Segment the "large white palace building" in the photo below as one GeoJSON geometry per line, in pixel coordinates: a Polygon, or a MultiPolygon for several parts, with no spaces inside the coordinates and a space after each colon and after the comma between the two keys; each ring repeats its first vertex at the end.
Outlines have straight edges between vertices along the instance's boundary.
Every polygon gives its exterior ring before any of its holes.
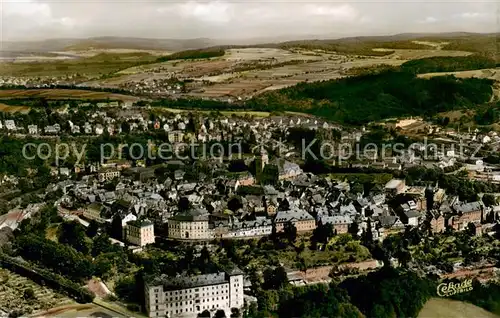
{"type": "Polygon", "coordinates": [[[221,309],[225,311],[228,318],[231,312],[231,308],[241,308],[244,304],[243,281],[243,272],[236,268],[231,271],[200,275],[189,277],[181,277],[169,278],[164,275],[145,280],[145,303],[147,312],[149,317],[195,317],[200,313],[206,310],[210,311],[212,314],[221,309]]]}

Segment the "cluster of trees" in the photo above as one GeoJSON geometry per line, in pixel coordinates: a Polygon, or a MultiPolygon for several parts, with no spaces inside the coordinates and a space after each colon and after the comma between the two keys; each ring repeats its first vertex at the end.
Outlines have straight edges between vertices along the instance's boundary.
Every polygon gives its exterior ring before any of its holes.
{"type": "Polygon", "coordinates": [[[488,101],[492,94],[491,89],[492,81],[487,79],[458,79],[452,76],[436,77],[429,79],[418,78],[409,72],[396,71],[392,70],[378,74],[369,74],[356,77],[312,83],[301,83],[295,86],[277,91],[262,94],[247,102],[245,106],[258,110],[298,111],[309,113],[349,124],[360,124],[385,118],[412,115],[422,115],[431,116],[437,113],[464,107],[471,107],[488,101]]]}
{"type": "Polygon", "coordinates": [[[206,49],[187,50],[174,53],[170,55],[159,57],[155,62],[163,62],[175,60],[181,60],[202,59],[206,59],[208,58],[224,56],[225,50],[218,48],[204,48],[206,49]]]}
{"type": "Polygon", "coordinates": [[[75,280],[90,278],[94,272],[95,268],[91,258],[87,257],[83,254],[66,245],[57,243],[42,237],[37,236],[33,234],[29,234],[16,238],[16,249],[19,255],[25,259],[39,263],[57,273],[71,278],[75,280]]]}
{"type": "Polygon", "coordinates": [[[358,38],[354,40],[349,38],[347,39],[325,40],[313,40],[291,41],[278,44],[279,48],[287,49],[300,48],[308,50],[317,50],[334,51],[342,54],[351,55],[380,56],[385,56],[394,53],[394,51],[390,50],[385,51],[373,50],[374,48],[397,49],[426,49],[426,46],[405,40],[399,41],[392,41],[389,39],[382,39],[378,41],[374,39],[368,39],[358,38]]]}
{"type": "Polygon", "coordinates": [[[250,307],[245,316],[250,318],[275,316],[282,317],[369,317],[416,317],[427,300],[435,294],[435,281],[421,277],[413,273],[388,267],[379,271],[371,273],[365,276],[350,278],[337,285],[334,281],[330,285],[320,284],[301,287],[293,287],[286,282],[273,289],[264,289],[257,292],[258,308],[250,307]]]}
{"type": "Polygon", "coordinates": [[[300,287],[292,289],[290,295],[279,300],[278,317],[306,317],[310,318],[331,317],[339,317],[360,318],[364,315],[351,303],[346,291],[333,284],[329,285],[320,284],[304,287],[300,287]]]}
{"type": "Polygon", "coordinates": [[[500,113],[499,111],[500,103],[498,102],[492,105],[487,105],[487,108],[483,110],[478,109],[474,117],[476,124],[481,125],[490,125],[495,123],[499,121],[500,119],[500,113]]]}
{"type": "Polygon", "coordinates": [[[422,73],[445,72],[449,72],[471,70],[490,68],[496,67],[496,62],[493,60],[487,57],[479,55],[469,55],[471,56],[453,57],[432,57],[408,61],[401,65],[401,69],[417,74],[422,73]]]}
{"type": "MultiPolygon", "coordinates": [[[[233,110],[288,111],[295,111],[308,113],[349,124],[359,124],[391,117],[414,115],[432,116],[438,113],[465,107],[472,108],[489,101],[492,93],[491,88],[492,80],[472,78],[466,79],[458,79],[452,76],[435,77],[430,79],[417,78],[412,72],[393,70],[386,70],[375,74],[365,74],[360,76],[342,79],[311,83],[301,83],[295,86],[263,94],[243,103],[229,103],[214,101],[205,101],[196,99],[159,100],[152,103],[153,106],[194,109],[233,110]]],[[[408,65],[406,69],[421,67],[408,65]]]]}
{"type": "Polygon", "coordinates": [[[448,194],[457,195],[459,196],[460,200],[469,202],[478,200],[477,193],[495,193],[500,192],[500,185],[489,182],[473,181],[466,178],[461,178],[460,175],[448,175],[440,169],[430,169],[423,167],[413,167],[404,172],[404,174],[407,184],[414,185],[426,185],[431,182],[434,183],[438,181],[441,188],[445,189],[448,194]]]}
{"type": "Polygon", "coordinates": [[[421,277],[414,273],[409,271],[402,271],[389,267],[385,267],[379,271],[370,273],[365,276],[361,276],[354,278],[349,278],[341,283],[339,286],[347,291],[353,304],[367,317],[416,317],[427,300],[435,294],[436,288],[435,282],[429,279],[421,277]]]}

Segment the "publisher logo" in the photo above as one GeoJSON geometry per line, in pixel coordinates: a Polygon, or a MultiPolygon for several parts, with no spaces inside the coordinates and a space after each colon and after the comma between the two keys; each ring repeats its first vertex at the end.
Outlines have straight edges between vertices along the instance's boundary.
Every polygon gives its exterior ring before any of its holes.
{"type": "Polygon", "coordinates": [[[448,297],[457,294],[472,291],[473,287],[472,286],[472,279],[467,279],[469,280],[465,280],[460,283],[455,283],[451,282],[447,283],[441,283],[437,288],[437,294],[442,297],[448,297]]]}

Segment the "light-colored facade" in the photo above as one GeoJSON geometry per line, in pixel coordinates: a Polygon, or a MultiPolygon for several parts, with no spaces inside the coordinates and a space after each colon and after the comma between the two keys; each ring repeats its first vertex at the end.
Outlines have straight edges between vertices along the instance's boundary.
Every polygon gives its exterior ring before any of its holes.
{"type": "Polygon", "coordinates": [[[276,231],[280,232],[284,231],[284,227],[287,222],[291,222],[296,228],[298,232],[304,232],[313,231],[316,227],[316,222],[314,218],[310,214],[303,210],[296,209],[296,210],[283,211],[279,211],[276,215],[275,221],[276,227],[276,231]]]}
{"type": "Polygon", "coordinates": [[[126,240],[130,243],[134,245],[140,246],[144,246],[148,244],[152,244],[155,242],[154,227],[153,223],[148,220],[141,221],[135,220],[136,221],[131,221],[126,224],[126,240]]]}
{"type": "Polygon", "coordinates": [[[89,220],[94,220],[100,223],[105,223],[106,219],[102,216],[102,205],[98,203],[93,203],[83,210],[83,217],[84,217],[89,220]]]}
{"type": "Polygon", "coordinates": [[[109,181],[120,176],[120,171],[113,169],[104,169],[98,173],[98,178],[100,182],[109,181]]]}
{"type": "Polygon", "coordinates": [[[236,269],[230,272],[221,272],[213,274],[198,275],[193,277],[186,277],[184,276],[175,278],[159,277],[152,279],[146,279],[145,290],[145,306],[149,317],[195,317],[200,313],[208,309],[212,314],[219,310],[224,310],[228,318],[232,308],[240,308],[244,305],[243,282],[243,274],[240,270],[236,269]]]}
{"type": "Polygon", "coordinates": [[[213,231],[209,227],[209,223],[208,212],[201,210],[194,210],[194,209],[184,213],[180,213],[174,216],[168,220],[168,234],[169,238],[178,239],[183,239],[187,240],[189,239],[198,240],[209,239],[213,238],[213,231]]]}

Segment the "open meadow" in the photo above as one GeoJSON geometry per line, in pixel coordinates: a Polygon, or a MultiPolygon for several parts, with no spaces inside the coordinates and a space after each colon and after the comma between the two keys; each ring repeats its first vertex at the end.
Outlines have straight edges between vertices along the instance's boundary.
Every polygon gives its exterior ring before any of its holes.
{"type": "Polygon", "coordinates": [[[472,317],[477,318],[496,318],[500,317],[494,314],[472,304],[465,302],[441,298],[431,298],[424,306],[420,312],[417,318],[446,318],[450,317],[457,318],[468,318],[472,317]]]}

